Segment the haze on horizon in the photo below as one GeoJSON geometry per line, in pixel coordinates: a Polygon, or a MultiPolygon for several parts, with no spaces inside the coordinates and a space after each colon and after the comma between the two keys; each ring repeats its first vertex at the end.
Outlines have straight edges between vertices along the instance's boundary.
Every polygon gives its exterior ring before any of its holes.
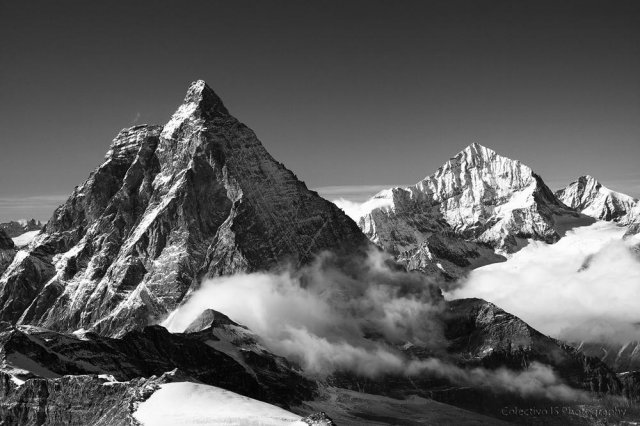
{"type": "Polygon", "coordinates": [[[397,4],[387,1],[160,2],[145,0],[129,2],[36,1],[0,2],[0,144],[0,221],[29,217],[47,220],[57,205],[99,165],[112,139],[121,128],[143,123],[165,124],[179,104],[190,82],[201,77],[221,96],[231,113],[253,129],[270,153],[328,199],[341,197],[358,201],[386,186],[414,184],[473,141],[530,165],[555,190],[582,174],[591,174],[609,188],[640,197],[640,3],[636,1],[409,1],[397,4]]]}

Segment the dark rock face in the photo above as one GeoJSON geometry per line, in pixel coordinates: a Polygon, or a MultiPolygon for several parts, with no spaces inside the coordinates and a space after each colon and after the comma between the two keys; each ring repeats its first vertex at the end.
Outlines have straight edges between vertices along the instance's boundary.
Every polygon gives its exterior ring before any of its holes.
{"type": "Polygon", "coordinates": [[[41,222],[34,219],[23,221],[13,221],[0,224],[0,229],[6,232],[9,238],[13,238],[17,237],[26,232],[41,230],[43,228],[43,224],[41,222]]]}
{"type": "Polygon", "coordinates": [[[17,251],[13,241],[6,233],[4,230],[0,229],[0,274],[2,274],[12,262],[17,251]]]}
{"type": "Polygon", "coordinates": [[[18,387],[7,374],[0,372],[0,425],[17,425],[52,426],[62,425],[79,426],[91,425],[98,426],[115,426],[136,424],[132,414],[135,403],[147,399],[157,388],[160,384],[169,381],[166,376],[147,379],[136,379],[129,382],[108,382],[94,375],[67,376],[55,379],[33,378],[18,387]]]}
{"type": "MultiPolygon", "coordinates": [[[[490,371],[505,368],[515,372],[525,372],[536,362],[549,366],[564,383],[573,388],[581,390],[603,399],[629,395],[633,398],[638,398],[638,382],[632,378],[622,379],[598,358],[586,356],[573,348],[540,333],[520,319],[481,299],[462,299],[447,302],[447,309],[444,315],[445,335],[448,342],[446,353],[434,353],[431,348],[411,345],[399,348],[408,358],[416,360],[427,360],[434,357],[446,364],[465,370],[480,368],[490,371]]],[[[389,375],[373,379],[354,376],[343,372],[330,379],[330,384],[337,387],[402,399],[415,395],[427,398],[504,420],[499,411],[506,406],[544,406],[559,405],[552,398],[541,396],[525,396],[486,384],[462,382],[454,375],[426,373],[408,378],[397,375],[389,375]]],[[[517,423],[561,425],[576,424],[583,425],[600,424],[591,419],[579,416],[550,416],[536,419],[541,423],[531,423],[531,418],[509,419],[517,423]]],[[[563,401],[562,405],[579,407],[580,402],[563,401]]]]}
{"type": "Polygon", "coordinates": [[[217,311],[211,309],[207,309],[200,314],[185,330],[184,333],[196,333],[210,328],[213,330],[223,328],[227,328],[228,326],[244,328],[246,329],[246,327],[241,326],[233,321],[227,316],[217,311]]]}
{"type": "Polygon", "coordinates": [[[0,278],[1,319],[15,323],[31,324],[62,331],[84,328],[106,335],[117,336],[163,318],[179,304],[189,290],[197,287],[203,277],[271,269],[286,263],[296,265],[308,262],[321,251],[356,252],[369,244],[354,222],[333,205],[312,192],[288,170],[269,155],[251,130],[230,115],[216,94],[202,80],[192,84],[183,103],[166,126],[138,126],[121,131],[113,142],[104,162],[56,211],[40,236],[31,244],[29,252],[0,278]]]}
{"type": "Polygon", "coordinates": [[[607,344],[583,343],[576,346],[578,350],[590,356],[596,357],[612,368],[616,372],[620,373],[640,370],[640,342],[636,341],[631,341],[625,344],[607,344]]]}
{"type": "Polygon", "coordinates": [[[8,235],[5,231],[0,229],[0,250],[10,250],[15,249],[15,246],[12,239],[8,235]]]}
{"type": "Polygon", "coordinates": [[[208,346],[226,354],[245,367],[257,380],[264,389],[268,389],[271,395],[283,395],[281,399],[276,401],[270,400],[281,405],[286,404],[299,403],[314,397],[316,390],[316,384],[303,376],[299,369],[283,357],[277,356],[270,352],[261,344],[258,336],[246,327],[236,323],[220,312],[209,309],[203,312],[185,331],[185,337],[196,339],[208,346]]]}
{"type": "Polygon", "coordinates": [[[315,384],[305,379],[284,360],[264,350],[252,356],[248,350],[246,356],[228,355],[209,342],[213,337],[190,334],[172,334],[162,327],[152,326],[126,334],[121,338],[107,338],[94,333],[84,333],[78,336],[59,333],[34,327],[15,328],[7,323],[1,323],[0,341],[3,370],[12,372],[19,379],[26,379],[36,376],[55,378],[64,375],[107,374],[120,381],[127,381],[139,377],[158,376],[178,368],[186,376],[203,383],[216,386],[258,399],[285,406],[306,399],[311,399],[315,391],[315,384]],[[33,369],[34,365],[43,367],[33,369]]]}
{"type": "Polygon", "coordinates": [[[398,254],[396,258],[399,263],[406,265],[407,269],[420,271],[432,276],[439,276],[446,281],[452,281],[464,275],[470,270],[489,264],[505,261],[505,257],[496,253],[488,244],[465,240],[452,233],[444,232],[438,232],[430,235],[417,249],[398,254]]]}
{"type": "Polygon", "coordinates": [[[465,364],[470,366],[477,365],[494,368],[503,366],[517,370],[527,367],[535,361],[554,367],[560,377],[573,387],[601,394],[618,395],[622,392],[622,385],[613,371],[597,358],[586,356],[573,348],[538,332],[520,319],[481,299],[462,299],[448,302],[449,310],[446,322],[446,336],[451,343],[448,351],[465,364]]]}
{"type": "Polygon", "coordinates": [[[623,385],[624,392],[623,393],[624,396],[631,401],[638,402],[640,401],[640,371],[632,371],[618,374],[619,379],[623,385]]]}

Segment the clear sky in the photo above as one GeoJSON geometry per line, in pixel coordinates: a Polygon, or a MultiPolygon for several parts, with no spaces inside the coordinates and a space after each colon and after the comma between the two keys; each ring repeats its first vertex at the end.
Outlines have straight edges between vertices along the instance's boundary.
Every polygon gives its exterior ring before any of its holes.
{"type": "Polygon", "coordinates": [[[101,162],[109,144],[120,129],[138,123],[165,123],[179,104],[191,80],[202,78],[221,96],[232,113],[255,130],[267,149],[309,185],[331,198],[346,192],[351,199],[365,196],[384,186],[411,184],[434,171],[445,161],[474,140],[531,166],[555,189],[582,174],[591,174],[611,188],[640,197],[640,1],[585,0],[479,1],[223,1],[18,1],[0,0],[0,221],[30,216],[47,220],[56,205],[101,162]]]}

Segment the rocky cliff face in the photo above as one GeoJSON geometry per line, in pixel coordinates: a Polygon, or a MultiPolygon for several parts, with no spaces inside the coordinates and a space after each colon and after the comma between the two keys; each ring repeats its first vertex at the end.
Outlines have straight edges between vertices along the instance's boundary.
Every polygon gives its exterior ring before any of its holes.
{"type": "MultiPolygon", "coordinates": [[[[500,410],[506,406],[541,406],[557,405],[558,401],[550,397],[535,395],[525,396],[481,382],[469,383],[445,372],[454,365],[468,372],[480,368],[487,372],[506,368],[514,372],[527,372],[535,362],[549,366],[561,381],[574,389],[580,389],[600,398],[628,395],[632,398],[639,398],[637,381],[630,378],[624,381],[604,363],[597,358],[586,356],[578,350],[542,334],[517,317],[482,299],[461,299],[447,302],[443,319],[447,344],[446,353],[434,353],[432,348],[409,344],[399,348],[408,358],[419,361],[437,358],[441,363],[438,371],[442,371],[441,375],[430,373],[414,376],[410,378],[391,375],[368,379],[340,373],[331,379],[331,383],[339,387],[401,399],[416,395],[505,420],[504,416],[500,416],[500,410]]],[[[560,425],[576,424],[585,425],[600,424],[585,414],[577,415],[541,416],[533,421],[529,418],[507,419],[516,423],[560,425]]],[[[575,407],[576,401],[567,400],[559,404],[575,407]]]]}
{"type": "Polygon", "coordinates": [[[640,342],[636,341],[631,341],[624,344],[613,344],[583,343],[576,345],[577,349],[586,354],[600,359],[618,373],[633,371],[640,371],[640,342]]]}
{"type": "MultiPolygon", "coordinates": [[[[240,424],[245,418],[252,424],[263,419],[266,424],[274,424],[278,419],[285,423],[306,424],[314,426],[335,425],[325,413],[311,414],[295,423],[296,415],[290,412],[287,420],[276,417],[258,418],[264,411],[266,405],[239,395],[201,384],[178,371],[172,371],[159,376],[122,381],[117,381],[107,375],[78,375],[55,378],[32,378],[25,381],[17,381],[8,374],[0,372],[0,425],[57,426],[61,425],[80,426],[128,426],[149,424],[139,413],[149,399],[163,392],[167,386],[177,386],[181,391],[171,393],[172,400],[171,415],[176,424],[204,424],[208,417],[196,411],[206,404],[208,398],[213,398],[210,402],[217,405],[222,403],[214,398],[221,394],[227,403],[234,399],[242,405],[233,412],[233,407],[226,407],[225,414],[235,413],[234,420],[240,424]],[[249,406],[258,403],[264,410],[255,412],[242,412],[249,406]],[[215,395],[206,395],[212,390],[216,390],[215,395]],[[198,391],[201,393],[195,399],[193,393],[198,391]]],[[[221,416],[210,420],[216,423],[222,422],[221,416]]],[[[286,412],[273,406],[277,414],[286,412]]]]}
{"type": "Polygon", "coordinates": [[[448,351],[467,365],[481,365],[494,368],[505,366],[515,369],[525,368],[535,361],[552,366],[563,379],[577,389],[583,389],[601,394],[619,395],[623,388],[615,373],[604,363],[595,357],[586,356],[576,349],[542,334],[514,315],[510,314],[490,303],[480,299],[460,299],[449,302],[448,308],[446,337],[451,341],[448,351]]]}
{"type": "Polygon", "coordinates": [[[183,103],[165,126],[138,126],[121,131],[112,143],[104,161],[55,213],[43,231],[11,265],[0,279],[0,318],[14,323],[37,325],[56,330],[71,331],[82,328],[116,336],[159,320],[175,308],[203,277],[270,269],[287,263],[295,265],[307,262],[321,251],[357,252],[368,244],[355,223],[334,206],[311,191],[290,171],[271,157],[250,129],[231,116],[218,97],[202,80],[191,84],[183,103]]]}
{"type": "Polygon", "coordinates": [[[364,233],[373,241],[396,255],[399,260],[411,265],[420,264],[441,270],[456,275],[455,268],[447,270],[443,265],[448,262],[462,266],[464,270],[501,260],[492,250],[511,252],[518,250],[530,238],[555,243],[561,236],[569,223],[582,217],[559,201],[538,175],[522,163],[506,158],[487,148],[474,143],[449,160],[434,174],[408,188],[393,188],[382,191],[366,204],[374,207],[360,219],[359,224],[364,233]],[[433,239],[433,235],[445,235],[460,242],[456,244],[447,244],[462,254],[457,262],[455,258],[434,256],[443,237],[433,239]]]}
{"type": "Polygon", "coordinates": [[[96,426],[133,425],[137,424],[132,416],[135,404],[149,397],[160,384],[170,380],[167,376],[133,380],[129,382],[113,382],[95,375],[67,376],[55,379],[35,378],[18,384],[7,374],[0,372],[0,425],[52,426],[57,425],[82,426],[90,424],[96,426]]]}
{"type": "Polygon", "coordinates": [[[200,333],[174,334],[159,326],[151,326],[125,334],[122,338],[110,338],[91,333],[65,334],[30,326],[11,327],[8,323],[0,323],[0,369],[19,382],[35,377],[56,378],[66,375],[78,375],[95,374],[107,375],[118,381],[128,381],[141,377],[147,378],[177,369],[185,376],[202,383],[219,387],[261,400],[285,406],[312,399],[316,390],[316,383],[306,379],[286,360],[271,353],[249,338],[251,334],[247,329],[245,339],[229,338],[230,332],[222,325],[213,325],[200,333]]]}
{"type": "Polygon", "coordinates": [[[13,241],[7,234],[4,230],[0,229],[0,273],[1,275],[12,262],[17,251],[13,241]]]}
{"type": "Polygon", "coordinates": [[[633,206],[629,212],[620,223],[624,225],[628,225],[627,233],[626,231],[625,238],[630,237],[634,235],[640,234],[640,203],[638,203],[634,206],[633,206]]]}
{"type": "Polygon", "coordinates": [[[625,221],[626,217],[637,203],[638,200],[624,194],[610,190],[604,186],[599,181],[588,175],[579,178],[570,184],[565,188],[556,192],[556,196],[564,203],[568,206],[584,214],[600,220],[613,221],[625,221]]]}

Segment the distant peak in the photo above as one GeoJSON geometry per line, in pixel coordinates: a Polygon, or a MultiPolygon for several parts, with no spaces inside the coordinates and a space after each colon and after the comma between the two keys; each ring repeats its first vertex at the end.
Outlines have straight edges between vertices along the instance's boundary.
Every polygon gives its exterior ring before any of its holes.
{"type": "Polygon", "coordinates": [[[188,89],[184,100],[184,104],[197,104],[201,112],[205,113],[205,116],[222,115],[227,115],[229,114],[221,99],[207,83],[203,80],[198,80],[191,83],[188,89]]]}
{"type": "Polygon", "coordinates": [[[590,175],[583,175],[578,178],[578,181],[585,182],[590,182],[599,183],[597,179],[590,175]]]}
{"type": "Polygon", "coordinates": [[[474,157],[479,157],[485,159],[493,158],[496,154],[496,152],[476,142],[474,142],[468,146],[458,154],[460,155],[474,157]]]}
{"type": "Polygon", "coordinates": [[[598,190],[601,188],[605,189],[600,182],[591,175],[583,175],[578,178],[573,184],[583,188],[592,188],[592,190],[598,190]]]}
{"type": "Polygon", "coordinates": [[[499,167],[507,167],[513,170],[517,169],[519,173],[530,175],[534,172],[527,166],[518,161],[500,155],[491,149],[475,142],[465,148],[440,167],[434,176],[439,177],[451,170],[478,168],[489,168],[499,164],[499,167]]]}

